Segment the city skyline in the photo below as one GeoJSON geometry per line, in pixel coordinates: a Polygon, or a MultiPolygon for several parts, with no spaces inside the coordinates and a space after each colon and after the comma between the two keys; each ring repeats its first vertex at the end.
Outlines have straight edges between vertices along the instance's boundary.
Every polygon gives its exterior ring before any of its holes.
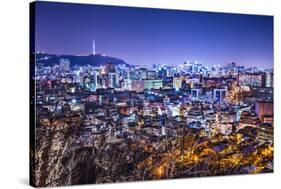
{"type": "Polygon", "coordinates": [[[273,17],[261,16],[137,8],[42,2],[30,3],[31,36],[30,47],[30,185],[40,187],[67,186],[81,184],[95,184],[228,175],[274,173],[274,69],[267,69],[273,66],[273,17]]]}
{"type": "Polygon", "coordinates": [[[93,49],[92,44],[94,38],[96,53],[100,53],[124,59],[128,64],[139,65],[163,64],[170,65],[177,65],[182,63],[187,60],[196,61],[208,66],[220,64],[223,65],[233,61],[238,63],[247,67],[257,66],[263,68],[273,68],[273,17],[269,16],[265,16],[200,12],[182,11],[155,9],[103,6],[94,5],[86,6],[79,4],[71,4],[66,6],[62,3],[56,3],[56,6],[51,6],[55,3],[45,2],[40,2],[36,5],[38,10],[37,15],[35,32],[36,36],[36,51],[44,51],[48,53],[61,54],[91,54],[93,49]]]}

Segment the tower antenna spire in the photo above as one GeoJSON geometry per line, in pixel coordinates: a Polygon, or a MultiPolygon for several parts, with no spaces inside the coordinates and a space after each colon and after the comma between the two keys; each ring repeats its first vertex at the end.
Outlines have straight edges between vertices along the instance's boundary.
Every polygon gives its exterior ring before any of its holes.
{"type": "Polygon", "coordinates": [[[95,43],[95,39],[93,37],[93,50],[92,54],[95,55],[96,54],[95,43]]]}

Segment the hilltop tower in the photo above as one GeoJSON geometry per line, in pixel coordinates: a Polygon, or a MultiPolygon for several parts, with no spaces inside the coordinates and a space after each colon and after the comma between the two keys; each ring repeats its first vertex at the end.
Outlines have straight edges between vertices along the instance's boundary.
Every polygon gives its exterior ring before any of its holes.
{"type": "Polygon", "coordinates": [[[93,39],[93,49],[91,50],[93,50],[92,54],[95,55],[96,54],[95,43],[95,39],[93,39]]]}

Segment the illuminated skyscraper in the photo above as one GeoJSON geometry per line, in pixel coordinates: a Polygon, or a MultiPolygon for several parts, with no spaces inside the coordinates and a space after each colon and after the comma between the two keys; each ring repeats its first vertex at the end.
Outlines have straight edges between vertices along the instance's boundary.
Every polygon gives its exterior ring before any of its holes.
{"type": "Polygon", "coordinates": [[[182,86],[182,79],[179,77],[174,77],[173,80],[173,88],[176,88],[174,89],[179,90],[182,86]]]}
{"type": "Polygon", "coordinates": [[[108,73],[108,78],[109,76],[108,81],[109,79],[108,83],[109,81],[109,86],[110,88],[114,88],[118,87],[117,80],[119,81],[118,77],[117,79],[117,74],[115,73],[108,73]]]}
{"type": "Polygon", "coordinates": [[[273,87],[273,73],[271,72],[266,72],[266,82],[265,80],[266,84],[265,83],[266,87],[273,87]]]}
{"type": "Polygon", "coordinates": [[[94,70],[94,81],[95,89],[97,89],[101,87],[100,84],[100,75],[99,70],[94,70]]]}

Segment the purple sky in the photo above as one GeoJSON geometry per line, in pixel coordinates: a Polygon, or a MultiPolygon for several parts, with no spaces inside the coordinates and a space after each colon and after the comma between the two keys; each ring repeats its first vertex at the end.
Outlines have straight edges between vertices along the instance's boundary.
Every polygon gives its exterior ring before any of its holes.
{"type": "Polygon", "coordinates": [[[184,11],[120,7],[46,2],[37,2],[36,7],[36,51],[44,51],[48,53],[63,54],[90,54],[92,50],[92,39],[95,38],[97,52],[124,59],[128,64],[166,64],[175,65],[182,64],[185,60],[197,61],[210,66],[216,64],[224,64],[234,61],[241,65],[248,67],[253,66],[258,66],[264,68],[273,68],[273,16],[265,16],[213,13],[184,11]]]}

